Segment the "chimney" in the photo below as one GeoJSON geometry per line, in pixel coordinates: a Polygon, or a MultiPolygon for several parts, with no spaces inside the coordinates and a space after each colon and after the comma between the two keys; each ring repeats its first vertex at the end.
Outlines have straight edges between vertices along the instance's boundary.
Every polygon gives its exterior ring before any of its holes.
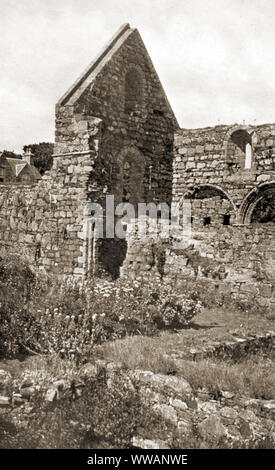
{"type": "Polygon", "coordinates": [[[33,155],[30,147],[27,147],[23,155],[23,160],[25,160],[29,165],[33,165],[33,155]]]}

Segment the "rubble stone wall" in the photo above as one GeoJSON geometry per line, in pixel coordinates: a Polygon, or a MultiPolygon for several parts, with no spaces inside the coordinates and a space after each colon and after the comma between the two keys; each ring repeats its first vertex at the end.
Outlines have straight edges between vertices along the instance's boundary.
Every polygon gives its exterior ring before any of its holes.
{"type": "Polygon", "coordinates": [[[270,124],[258,126],[220,126],[189,130],[183,129],[176,132],[174,148],[175,152],[173,172],[173,201],[178,202],[185,198],[191,200],[193,217],[203,223],[202,210],[198,215],[196,209],[203,209],[205,217],[208,217],[212,209],[217,208],[217,217],[226,213],[231,216],[231,223],[242,223],[247,222],[246,215],[249,205],[271,188],[274,194],[275,170],[275,124],[270,124]],[[241,149],[233,142],[234,136],[242,131],[251,141],[251,151],[252,155],[251,168],[245,168],[245,148],[241,149]],[[224,206],[224,210],[222,211],[220,206],[224,206]]]}
{"type": "Polygon", "coordinates": [[[274,267],[275,251],[275,229],[274,225],[254,224],[243,226],[208,226],[199,231],[192,230],[189,241],[182,244],[183,239],[174,238],[170,235],[166,236],[159,220],[156,230],[149,233],[149,226],[152,230],[152,221],[148,218],[146,222],[148,236],[140,237],[137,230],[137,222],[133,223],[133,230],[129,230],[127,242],[128,246],[127,255],[120,272],[122,276],[134,279],[139,276],[149,280],[156,276],[171,284],[184,289],[194,289],[197,282],[204,286],[210,297],[213,295],[220,299],[225,294],[251,302],[257,302],[261,305],[275,309],[275,271],[274,267]]]}
{"type": "Polygon", "coordinates": [[[2,185],[0,195],[0,255],[4,257],[8,254],[11,254],[28,259],[31,266],[59,276],[76,276],[83,275],[85,268],[83,230],[83,225],[86,196],[86,187],[89,176],[92,170],[92,162],[96,152],[90,151],[85,154],[76,154],[67,158],[55,157],[52,170],[46,172],[39,184],[32,186],[2,185]]]}

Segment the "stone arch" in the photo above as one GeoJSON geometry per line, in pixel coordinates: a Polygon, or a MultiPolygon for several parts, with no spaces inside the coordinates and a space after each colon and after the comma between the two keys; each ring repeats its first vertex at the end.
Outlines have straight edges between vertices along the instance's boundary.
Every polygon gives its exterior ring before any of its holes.
{"type": "Polygon", "coordinates": [[[208,184],[205,184],[201,185],[197,185],[199,186],[194,185],[190,185],[183,195],[182,194],[181,202],[185,199],[191,197],[189,196],[200,190],[207,190],[215,192],[220,193],[224,196],[225,199],[228,199],[234,209],[235,212],[237,212],[237,208],[235,204],[232,199],[226,191],[219,186],[218,185],[208,184]]]}
{"type": "MultiPolygon", "coordinates": [[[[250,191],[244,200],[240,208],[240,222],[244,224],[249,224],[254,222],[263,223],[266,221],[271,221],[275,222],[274,218],[275,210],[275,180],[270,182],[262,183],[255,188],[250,191]],[[260,205],[265,205],[268,210],[270,205],[269,213],[274,215],[271,215],[271,220],[264,220],[265,216],[260,217],[260,205]],[[255,215],[255,211],[259,211],[259,217],[256,221],[255,215]]],[[[265,218],[268,219],[268,213],[265,218]]]]}
{"type": "Polygon", "coordinates": [[[249,170],[254,168],[254,161],[253,157],[254,149],[254,145],[257,141],[257,136],[254,129],[249,126],[242,125],[238,125],[229,129],[226,135],[224,143],[225,152],[225,156],[226,160],[229,165],[234,166],[239,170],[249,170]]]}
{"type": "Polygon", "coordinates": [[[191,219],[197,223],[205,225],[208,225],[212,223],[228,225],[236,222],[237,216],[237,208],[229,195],[220,187],[216,185],[204,184],[205,185],[191,186],[186,190],[181,199],[179,204],[182,205],[185,200],[191,200],[191,219]]]}
{"type": "Polygon", "coordinates": [[[116,158],[117,166],[117,171],[116,194],[119,202],[128,202],[136,206],[139,202],[143,202],[144,196],[144,183],[145,161],[143,154],[134,146],[125,146],[119,153],[116,158]]]}
{"type": "Polygon", "coordinates": [[[130,115],[134,114],[139,113],[140,109],[144,107],[144,93],[145,81],[144,74],[142,69],[139,65],[135,64],[129,64],[125,72],[124,81],[124,110],[125,114],[130,115]]]}

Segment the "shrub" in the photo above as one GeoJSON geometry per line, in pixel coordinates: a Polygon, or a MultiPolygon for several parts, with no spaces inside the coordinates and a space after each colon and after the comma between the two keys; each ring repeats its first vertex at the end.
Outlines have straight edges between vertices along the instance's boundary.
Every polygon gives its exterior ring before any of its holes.
{"type": "Polygon", "coordinates": [[[145,283],[141,281],[127,281],[121,278],[115,282],[104,280],[95,280],[88,282],[83,286],[76,285],[71,282],[60,284],[44,277],[40,274],[36,276],[25,263],[12,260],[2,261],[0,263],[0,288],[3,300],[0,305],[0,332],[3,337],[0,353],[11,356],[25,350],[46,353],[60,352],[64,355],[73,354],[80,356],[86,356],[90,354],[94,345],[112,339],[120,338],[126,335],[139,334],[151,335],[156,334],[159,328],[187,326],[195,315],[200,311],[202,304],[194,295],[190,296],[174,290],[163,282],[157,280],[145,283]]]}
{"type": "Polygon", "coordinates": [[[48,287],[48,280],[41,276],[37,278],[25,262],[11,257],[4,260],[0,258],[0,334],[1,338],[0,349],[0,355],[12,356],[22,352],[24,350],[24,346],[28,347],[29,337],[35,337],[39,328],[35,317],[32,312],[32,305],[33,299],[37,299],[39,295],[42,295],[48,287]]]}

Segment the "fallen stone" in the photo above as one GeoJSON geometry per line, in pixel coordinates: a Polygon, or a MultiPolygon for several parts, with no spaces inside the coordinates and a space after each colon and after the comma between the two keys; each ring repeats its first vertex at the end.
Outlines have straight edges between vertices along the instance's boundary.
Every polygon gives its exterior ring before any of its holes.
{"type": "Polygon", "coordinates": [[[176,424],[177,422],[177,413],[173,407],[169,405],[163,404],[157,404],[153,406],[153,409],[159,414],[167,421],[172,422],[170,423],[176,424]]]}
{"type": "Polygon", "coordinates": [[[208,414],[216,413],[218,409],[219,409],[218,404],[211,402],[199,402],[198,405],[198,410],[201,411],[202,411],[208,414]]]}
{"type": "Polygon", "coordinates": [[[227,407],[223,407],[220,412],[222,419],[223,417],[225,421],[230,424],[235,422],[234,421],[238,418],[238,414],[233,408],[227,407]]]}
{"type": "Polygon", "coordinates": [[[80,370],[80,377],[83,378],[96,378],[98,374],[99,370],[99,366],[95,364],[89,363],[83,365],[80,370]]]}
{"type": "Polygon", "coordinates": [[[171,392],[176,395],[181,396],[181,395],[188,396],[192,394],[192,389],[189,383],[185,379],[176,377],[159,374],[155,374],[151,371],[135,370],[134,372],[130,373],[130,377],[134,380],[136,380],[140,383],[149,386],[158,390],[158,391],[162,390],[167,393],[171,392]]]}
{"type": "Polygon", "coordinates": [[[192,424],[190,421],[183,420],[181,419],[177,424],[178,433],[181,435],[188,433],[192,424]]]}
{"type": "Polygon", "coordinates": [[[273,412],[275,412],[275,400],[269,400],[271,401],[263,402],[262,403],[263,408],[264,408],[273,412]]]}
{"type": "Polygon", "coordinates": [[[5,396],[0,396],[0,408],[6,408],[10,406],[10,398],[5,396]]]}
{"type": "Polygon", "coordinates": [[[106,367],[107,372],[109,373],[113,373],[118,371],[122,369],[123,367],[124,366],[120,363],[108,363],[106,367]]]}
{"type": "Polygon", "coordinates": [[[53,388],[49,388],[51,389],[48,389],[45,395],[45,401],[53,402],[53,401],[57,399],[58,393],[57,389],[53,388]]]}
{"type": "Polygon", "coordinates": [[[198,430],[202,438],[206,439],[210,437],[214,437],[217,439],[219,439],[226,436],[227,435],[225,426],[222,424],[221,419],[218,415],[213,415],[213,414],[208,417],[198,424],[198,430]]]}
{"type": "Polygon", "coordinates": [[[30,399],[34,394],[36,390],[35,387],[28,387],[21,389],[21,394],[22,398],[30,399]]]}
{"type": "Polygon", "coordinates": [[[181,400],[177,399],[170,398],[169,403],[172,407],[177,408],[181,410],[185,410],[189,408],[188,407],[186,403],[181,400]]]}
{"type": "Polygon", "coordinates": [[[146,449],[168,449],[170,448],[167,443],[168,442],[159,439],[153,440],[145,439],[138,437],[134,436],[132,439],[132,443],[133,447],[137,448],[146,449]]]}
{"type": "Polygon", "coordinates": [[[235,394],[233,392],[227,391],[221,391],[221,396],[226,399],[230,399],[229,400],[233,398],[234,398],[235,394]]]}
{"type": "Polygon", "coordinates": [[[239,431],[242,437],[246,439],[247,439],[251,436],[252,432],[249,424],[246,420],[242,419],[240,419],[239,427],[239,431]]]}

